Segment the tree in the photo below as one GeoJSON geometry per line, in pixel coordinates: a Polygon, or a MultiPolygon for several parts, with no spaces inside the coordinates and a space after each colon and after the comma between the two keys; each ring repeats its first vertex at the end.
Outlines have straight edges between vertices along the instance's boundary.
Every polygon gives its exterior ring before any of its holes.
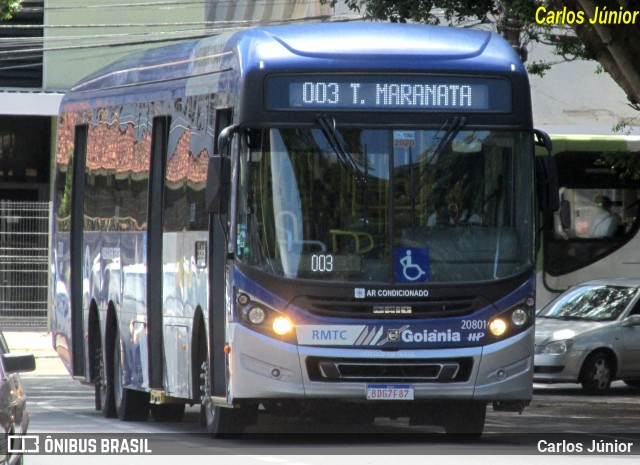
{"type": "MultiPolygon", "coordinates": [[[[632,107],[640,111],[640,32],[640,0],[385,0],[319,0],[324,4],[334,5],[342,1],[352,10],[369,19],[438,24],[444,20],[450,25],[469,27],[493,23],[497,29],[514,47],[526,62],[529,43],[539,42],[553,45],[560,61],[579,59],[596,60],[624,91],[632,107]],[[602,17],[603,13],[615,13],[614,16],[602,17]]],[[[535,62],[527,65],[529,73],[541,75],[555,63],[535,62]]]]}
{"type": "Polygon", "coordinates": [[[11,19],[13,14],[19,10],[21,6],[21,0],[0,0],[0,21],[3,21],[11,19]]]}

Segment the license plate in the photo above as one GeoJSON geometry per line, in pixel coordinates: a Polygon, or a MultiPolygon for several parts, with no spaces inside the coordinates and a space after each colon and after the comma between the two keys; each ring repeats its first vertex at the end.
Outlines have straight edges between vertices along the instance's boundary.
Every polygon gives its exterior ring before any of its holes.
{"type": "Polygon", "coordinates": [[[412,385],[397,385],[375,384],[369,384],[367,387],[366,396],[367,400],[414,400],[414,390],[412,385]]]}

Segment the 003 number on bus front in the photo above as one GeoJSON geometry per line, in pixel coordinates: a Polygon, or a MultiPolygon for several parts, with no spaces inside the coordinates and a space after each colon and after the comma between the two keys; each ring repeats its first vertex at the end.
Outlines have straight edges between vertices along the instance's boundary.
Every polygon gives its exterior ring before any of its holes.
{"type": "Polygon", "coordinates": [[[313,272],[326,273],[331,273],[333,270],[333,255],[328,254],[326,255],[319,254],[315,254],[311,256],[311,269],[313,272]]]}
{"type": "Polygon", "coordinates": [[[332,82],[328,83],[320,82],[305,82],[302,88],[303,92],[302,97],[302,101],[306,104],[338,104],[340,99],[339,90],[339,84],[332,82]]]}

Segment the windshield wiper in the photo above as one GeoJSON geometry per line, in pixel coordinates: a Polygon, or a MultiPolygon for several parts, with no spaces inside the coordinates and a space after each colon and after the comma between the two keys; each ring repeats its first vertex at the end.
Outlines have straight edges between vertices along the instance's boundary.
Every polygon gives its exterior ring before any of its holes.
{"type": "Polygon", "coordinates": [[[444,132],[437,145],[429,157],[428,156],[429,161],[438,157],[453,140],[464,127],[466,123],[466,118],[455,116],[450,123],[448,118],[445,123],[438,132],[444,131],[444,132]]]}
{"type": "Polygon", "coordinates": [[[345,145],[340,134],[336,129],[335,124],[335,120],[331,117],[327,115],[322,115],[317,118],[318,125],[328,142],[340,162],[352,176],[359,185],[366,185],[367,179],[361,172],[352,154],[345,149],[345,145]]]}

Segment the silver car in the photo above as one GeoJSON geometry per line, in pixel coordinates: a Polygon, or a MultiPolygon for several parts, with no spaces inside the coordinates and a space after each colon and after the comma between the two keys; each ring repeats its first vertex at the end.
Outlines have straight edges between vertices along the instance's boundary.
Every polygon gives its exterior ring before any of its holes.
{"type": "Polygon", "coordinates": [[[581,383],[584,390],[593,394],[606,394],[613,380],[620,379],[630,386],[640,387],[640,292],[640,279],[615,279],[590,281],[570,288],[537,313],[535,335],[534,382],[545,383],[581,383]]]}
{"type": "Polygon", "coordinates": [[[23,463],[23,454],[16,454],[11,451],[21,449],[20,444],[14,444],[10,448],[8,441],[10,435],[26,434],[29,422],[29,415],[27,411],[25,397],[19,373],[35,370],[35,359],[33,354],[11,354],[3,335],[0,330],[0,464],[7,465],[18,465],[23,463]]]}

